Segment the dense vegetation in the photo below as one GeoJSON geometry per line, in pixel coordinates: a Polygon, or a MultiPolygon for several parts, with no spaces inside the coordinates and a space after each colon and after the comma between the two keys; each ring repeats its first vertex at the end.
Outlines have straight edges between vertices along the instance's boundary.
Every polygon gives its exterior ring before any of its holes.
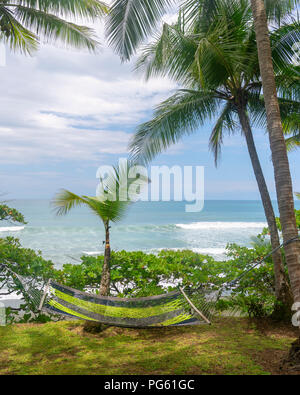
{"type": "Polygon", "coordinates": [[[1,203],[0,206],[0,222],[1,220],[4,221],[17,222],[22,224],[26,224],[26,222],[24,216],[19,211],[14,208],[12,208],[7,205],[3,203],[1,203]]]}
{"type": "MultiPolygon", "coordinates": [[[[164,250],[156,254],[146,254],[140,251],[129,252],[125,251],[111,252],[111,294],[119,296],[132,297],[146,296],[163,293],[176,289],[179,283],[184,286],[196,288],[203,284],[211,289],[218,289],[238,277],[272,250],[266,230],[254,240],[252,248],[243,247],[236,244],[228,244],[227,249],[227,259],[223,261],[217,261],[209,256],[199,254],[189,250],[176,251],[170,250],[164,250]]],[[[44,259],[41,254],[27,248],[23,248],[18,240],[11,237],[0,239],[0,261],[5,262],[16,272],[24,276],[33,277],[42,281],[52,278],[59,282],[77,289],[98,292],[104,260],[102,255],[96,257],[82,256],[80,264],[65,264],[61,270],[55,269],[53,262],[44,259]]],[[[250,316],[259,317],[272,315],[275,307],[274,284],[274,271],[272,259],[270,256],[265,262],[243,276],[232,291],[231,298],[219,304],[219,309],[236,306],[250,316]]],[[[28,321],[35,320],[42,321],[49,320],[44,315],[36,314],[35,308],[25,294],[25,300],[21,308],[25,313],[20,321],[28,321]]],[[[21,293],[22,289],[19,283],[3,272],[0,276],[0,291],[21,293]]],[[[20,310],[7,309],[8,318],[10,322],[15,321],[20,310]]],[[[299,229],[300,227],[300,210],[297,214],[299,229]]]]}

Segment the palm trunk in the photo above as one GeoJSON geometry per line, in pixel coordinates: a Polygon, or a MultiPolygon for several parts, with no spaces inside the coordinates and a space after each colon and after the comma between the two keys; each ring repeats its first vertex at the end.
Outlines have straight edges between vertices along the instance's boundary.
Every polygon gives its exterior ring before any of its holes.
{"type": "MultiPolygon", "coordinates": [[[[263,204],[265,214],[270,232],[271,244],[273,249],[277,248],[280,244],[280,242],[274,211],[269,193],[257,153],[249,120],[245,107],[241,102],[238,106],[238,115],[246,140],[249,154],[263,204]]],[[[277,300],[283,303],[283,309],[280,309],[283,316],[282,318],[286,318],[291,316],[292,297],[289,284],[285,274],[281,251],[279,250],[272,254],[274,266],[275,280],[275,292],[277,300]]],[[[280,314],[278,310],[276,314],[280,314]]]]}
{"type": "MultiPolygon", "coordinates": [[[[284,139],[276,87],[272,58],[268,27],[265,6],[263,0],[251,0],[255,26],[259,61],[263,87],[266,110],[270,144],[274,169],[277,198],[279,207],[283,238],[285,242],[298,237],[298,231],[295,217],[292,184],[286,147],[284,139]]],[[[299,240],[285,245],[286,260],[288,268],[291,285],[295,303],[300,303],[300,241],[299,240]]],[[[292,345],[287,363],[288,362],[296,365],[300,363],[300,337],[292,345]]],[[[298,320],[300,330],[300,319],[299,322],[298,320]]]]}
{"type": "Polygon", "coordinates": [[[110,248],[109,221],[106,221],[104,225],[105,225],[105,244],[104,261],[101,278],[100,289],[99,293],[103,296],[108,296],[110,291],[110,248]]]}
{"type": "MultiPolygon", "coordinates": [[[[286,242],[298,236],[298,231],[295,217],[292,184],[288,159],[282,126],[276,87],[272,58],[266,12],[263,0],[251,0],[252,7],[254,18],[259,59],[264,95],[267,117],[270,144],[274,169],[276,189],[284,242],[286,242]]],[[[296,241],[285,246],[286,259],[288,268],[291,285],[295,302],[300,302],[300,241],[296,241]]]]}

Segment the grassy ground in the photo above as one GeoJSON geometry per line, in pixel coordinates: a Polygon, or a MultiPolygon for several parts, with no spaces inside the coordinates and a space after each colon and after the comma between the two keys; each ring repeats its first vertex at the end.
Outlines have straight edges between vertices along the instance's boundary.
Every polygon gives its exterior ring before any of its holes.
{"type": "Polygon", "coordinates": [[[174,327],[145,330],[115,328],[111,327],[99,334],[88,334],[82,331],[82,323],[78,321],[41,324],[19,324],[0,328],[0,374],[192,374],[275,374],[286,373],[280,369],[280,361],[285,357],[291,343],[298,334],[291,328],[264,321],[256,322],[245,319],[232,319],[225,319],[210,326],[174,327]]]}

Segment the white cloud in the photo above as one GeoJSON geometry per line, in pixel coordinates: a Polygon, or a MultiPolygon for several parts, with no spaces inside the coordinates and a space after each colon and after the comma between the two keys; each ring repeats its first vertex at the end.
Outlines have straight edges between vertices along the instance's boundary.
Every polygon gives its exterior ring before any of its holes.
{"type": "Polygon", "coordinates": [[[167,79],[157,79],[146,83],[131,72],[132,64],[121,65],[118,57],[108,48],[96,55],[75,51],[66,50],[45,46],[32,59],[20,55],[8,54],[6,67],[1,69],[0,124],[1,150],[0,164],[11,164],[35,163],[39,161],[75,160],[98,160],[100,154],[126,154],[128,139],[135,126],[149,116],[153,107],[166,97],[174,86],[167,79]]]}

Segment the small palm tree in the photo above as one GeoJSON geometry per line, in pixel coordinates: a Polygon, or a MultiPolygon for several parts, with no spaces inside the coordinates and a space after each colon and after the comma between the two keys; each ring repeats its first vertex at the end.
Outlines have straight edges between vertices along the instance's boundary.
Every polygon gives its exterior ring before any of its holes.
{"type": "Polygon", "coordinates": [[[117,222],[121,220],[125,213],[130,203],[134,202],[140,193],[143,186],[147,181],[147,176],[137,173],[136,169],[133,165],[121,164],[119,168],[115,168],[108,174],[105,180],[100,179],[100,183],[96,197],[82,196],[77,195],[67,190],[63,190],[56,195],[52,202],[58,216],[67,214],[70,210],[76,206],[86,206],[96,215],[100,218],[104,226],[105,232],[105,242],[104,261],[102,271],[100,289],[100,295],[108,295],[110,290],[110,257],[111,253],[110,244],[110,222],[117,222]],[[137,174],[133,178],[132,174],[137,174]]]}
{"type": "Polygon", "coordinates": [[[90,50],[94,50],[98,44],[94,37],[94,30],[68,21],[67,18],[81,19],[92,21],[108,12],[108,8],[103,2],[96,0],[23,0],[0,0],[0,41],[8,44],[12,50],[18,50],[26,54],[30,54],[37,49],[41,40],[48,42],[54,42],[59,40],[65,44],[73,46],[77,48],[87,48],[90,50]]]}

